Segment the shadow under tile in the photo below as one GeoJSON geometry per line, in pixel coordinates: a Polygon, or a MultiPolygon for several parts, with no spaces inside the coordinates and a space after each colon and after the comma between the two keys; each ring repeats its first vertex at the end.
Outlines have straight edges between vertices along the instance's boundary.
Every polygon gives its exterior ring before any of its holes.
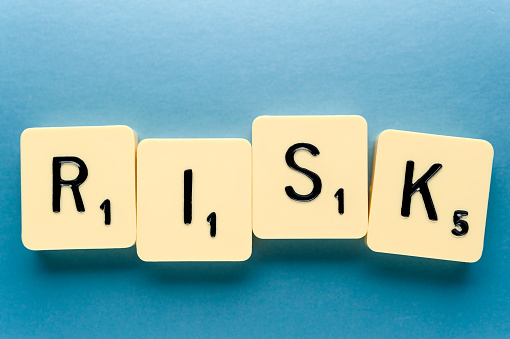
{"type": "Polygon", "coordinates": [[[143,263],[142,274],[146,274],[149,279],[165,284],[190,284],[217,285],[221,285],[241,282],[248,279],[253,265],[248,261],[242,262],[173,262],[143,263]]]}
{"type": "Polygon", "coordinates": [[[370,252],[364,259],[368,273],[374,279],[380,279],[425,284],[450,286],[453,288],[459,288],[470,283],[470,269],[473,264],[442,260],[415,257],[382,253],[370,252]]]}
{"type": "Polygon", "coordinates": [[[135,246],[123,249],[65,250],[37,251],[36,254],[43,270],[50,272],[66,272],[101,271],[124,270],[133,269],[142,264],[137,256],[135,246]]]}
{"type": "Polygon", "coordinates": [[[272,240],[260,239],[253,236],[253,252],[251,260],[259,262],[273,262],[277,261],[281,262],[292,261],[296,262],[303,261],[346,262],[344,261],[353,261],[359,259],[365,249],[363,239],[296,239],[272,240]]]}

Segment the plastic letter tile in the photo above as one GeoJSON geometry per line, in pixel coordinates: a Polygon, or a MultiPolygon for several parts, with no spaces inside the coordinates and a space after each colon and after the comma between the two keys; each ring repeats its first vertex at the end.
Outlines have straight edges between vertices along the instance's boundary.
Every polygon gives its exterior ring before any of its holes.
{"type": "Polygon", "coordinates": [[[137,194],[138,208],[137,251],[140,258],[145,261],[242,261],[251,257],[252,245],[251,193],[251,144],[243,139],[147,139],[140,142],[138,154],[137,194]]]}
{"type": "Polygon", "coordinates": [[[253,125],[253,220],[254,233],[257,237],[266,239],[329,238],[361,238],[366,234],[368,223],[367,127],[366,121],[361,116],[263,116],[255,119],[253,125]]]}
{"type": "Polygon", "coordinates": [[[376,146],[371,194],[370,214],[367,244],[373,251],[464,262],[475,262],[480,258],[482,253],[493,156],[493,148],[487,141],[481,140],[442,136],[391,130],[387,130],[379,135],[376,146]]]}
{"type": "Polygon", "coordinates": [[[26,248],[33,250],[78,249],[121,248],[132,246],[136,241],[135,158],[137,141],[136,134],[128,126],[106,126],[100,127],[31,128],[25,130],[21,136],[21,184],[22,206],[22,239],[26,248]]]}

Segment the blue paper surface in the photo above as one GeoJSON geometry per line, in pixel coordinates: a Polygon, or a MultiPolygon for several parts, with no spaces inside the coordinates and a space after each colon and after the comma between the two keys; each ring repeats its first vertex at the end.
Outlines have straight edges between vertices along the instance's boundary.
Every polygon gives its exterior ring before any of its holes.
{"type": "Polygon", "coordinates": [[[55,336],[292,337],[510,337],[509,193],[510,65],[510,2],[504,1],[184,1],[0,1],[0,244],[0,336],[55,336]],[[140,137],[241,137],[251,140],[251,123],[256,116],[265,115],[361,114],[368,122],[370,168],[375,137],[388,128],[490,140],[495,152],[484,252],[480,262],[468,264],[374,253],[360,240],[254,240],[252,259],[241,263],[143,263],[137,258],[135,249],[111,250],[30,252],[21,243],[19,136],[27,127],[126,124],[136,130],[140,137]]]}

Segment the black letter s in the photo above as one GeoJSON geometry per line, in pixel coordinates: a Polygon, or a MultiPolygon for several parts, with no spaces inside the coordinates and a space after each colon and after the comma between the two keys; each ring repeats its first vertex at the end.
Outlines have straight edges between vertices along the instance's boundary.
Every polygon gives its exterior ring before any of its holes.
{"type": "Polygon", "coordinates": [[[312,181],[313,185],[313,189],[309,194],[303,195],[299,194],[294,190],[292,186],[286,186],[285,189],[287,195],[292,199],[298,201],[307,202],[315,199],[321,192],[322,187],[322,183],[320,177],[315,173],[307,169],[301,167],[296,164],[294,157],[295,153],[301,150],[306,150],[314,156],[316,156],[320,154],[319,150],[313,145],[308,143],[297,143],[289,148],[286,153],[285,158],[287,164],[290,168],[299,172],[305,175],[312,181]]]}

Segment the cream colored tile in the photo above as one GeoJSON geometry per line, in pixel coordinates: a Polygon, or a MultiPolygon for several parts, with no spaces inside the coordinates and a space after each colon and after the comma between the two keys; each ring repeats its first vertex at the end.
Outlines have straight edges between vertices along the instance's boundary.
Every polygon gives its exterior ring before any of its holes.
{"type": "Polygon", "coordinates": [[[103,127],[34,128],[25,130],[21,137],[22,240],[26,247],[33,250],[114,248],[132,247],[136,239],[135,163],[137,140],[135,133],[127,126],[107,126],[103,127]]]}
{"type": "Polygon", "coordinates": [[[241,261],[250,258],[252,247],[251,188],[251,147],[248,141],[241,139],[147,139],[140,142],[138,156],[137,194],[138,200],[138,228],[137,249],[139,257],[145,261],[241,261]]]}
{"type": "Polygon", "coordinates": [[[361,238],[366,234],[368,221],[367,134],[366,120],[359,116],[262,116],[254,120],[253,127],[253,202],[254,232],[257,237],[266,239],[307,238],[361,238]],[[299,195],[294,196],[293,191],[299,195]]]}
{"type": "Polygon", "coordinates": [[[493,156],[493,148],[488,142],[481,140],[441,136],[392,130],[386,130],[377,139],[371,195],[370,217],[367,244],[373,251],[466,262],[476,262],[482,253],[493,156]],[[419,185],[420,178],[429,178],[426,184],[419,185]],[[456,227],[454,223],[454,219],[460,224],[456,227]],[[410,196],[410,204],[405,201],[410,196]],[[428,198],[427,189],[430,194],[431,199],[428,198]],[[406,167],[408,175],[406,182],[406,167]]]}

